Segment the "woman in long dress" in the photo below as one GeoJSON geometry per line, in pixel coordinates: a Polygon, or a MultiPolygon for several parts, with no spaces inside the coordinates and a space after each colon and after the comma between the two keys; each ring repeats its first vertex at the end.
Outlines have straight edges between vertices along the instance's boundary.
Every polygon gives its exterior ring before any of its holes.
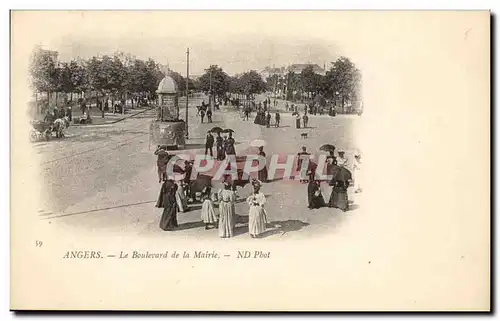
{"type": "Polygon", "coordinates": [[[166,180],[162,185],[156,207],[160,208],[164,208],[162,216],[159,225],[161,229],[167,231],[172,230],[178,226],[177,217],[177,207],[175,195],[177,187],[173,180],[166,180]]]}
{"type": "MultiPolygon", "coordinates": [[[[258,171],[258,179],[262,182],[268,182],[268,178],[267,163],[262,169],[258,171]]],[[[258,155],[264,158],[264,160],[266,159],[266,155],[264,151],[263,150],[263,146],[259,147],[259,153],[258,155]]]]}
{"type": "Polygon", "coordinates": [[[222,160],[225,158],[224,147],[224,141],[219,132],[218,131],[216,139],[217,160],[222,160]]]}
{"type": "Polygon", "coordinates": [[[176,201],[178,208],[179,212],[181,212],[183,213],[188,211],[187,197],[186,197],[183,186],[182,182],[178,182],[177,185],[177,189],[175,195],[176,201]]]}
{"type": "Polygon", "coordinates": [[[249,224],[248,222],[249,229],[249,233],[252,238],[256,238],[266,230],[266,223],[267,221],[266,216],[266,212],[264,208],[266,201],[264,194],[260,191],[261,183],[255,179],[252,183],[254,191],[252,195],[247,198],[247,202],[250,206],[249,211],[249,224]]]}
{"type": "Polygon", "coordinates": [[[232,132],[229,132],[229,136],[226,141],[226,155],[236,155],[235,148],[234,146],[235,142],[234,138],[232,136],[232,132]]]}
{"type": "Polygon", "coordinates": [[[361,169],[362,165],[361,160],[361,156],[359,155],[355,155],[355,160],[353,166],[353,170],[355,186],[355,193],[359,193],[362,192],[362,174],[361,169]]]}
{"type": "Polygon", "coordinates": [[[224,188],[220,190],[218,194],[219,206],[219,237],[224,238],[232,237],[233,235],[235,223],[234,210],[235,193],[232,191],[230,182],[225,180],[224,184],[224,188]]]}
{"type": "Polygon", "coordinates": [[[317,209],[325,206],[326,205],[323,197],[322,194],[319,181],[312,178],[309,182],[308,185],[308,208],[311,209],[317,209]]]}
{"type": "Polygon", "coordinates": [[[217,221],[217,216],[216,216],[212,200],[211,199],[211,187],[207,187],[203,190],[202,195],[202,201],[201,218],[203,222],[205,225],[205,229],[207,230],[211,228],[214,228],[217,221]]]}
{"type": "Polygon", "coordinates": [[[338,208],[345,212],[349,209],[347,190],[349,186],[349,181],[337,180],[333,180],[333,186],[328,205],[329,207],[338,208]]]}

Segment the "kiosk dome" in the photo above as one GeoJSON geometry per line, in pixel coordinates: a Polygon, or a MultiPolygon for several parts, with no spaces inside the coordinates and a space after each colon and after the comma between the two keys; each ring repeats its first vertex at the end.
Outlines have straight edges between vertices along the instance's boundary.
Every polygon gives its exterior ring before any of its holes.
{"type": "Polygon", "coordinates": [[[174,79],[167,75],[160,81],[156,92],[159,94],[177,94],[178,92],[178,87],[174,79]]]}

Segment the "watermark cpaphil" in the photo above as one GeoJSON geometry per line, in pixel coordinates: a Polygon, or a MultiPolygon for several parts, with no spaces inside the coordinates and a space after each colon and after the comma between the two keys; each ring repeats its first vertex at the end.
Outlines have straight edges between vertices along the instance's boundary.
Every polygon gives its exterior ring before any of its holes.
{"type": "Polygon", "coordinates": [[[188,153],[179,153],[177,154],[172,154],[167,166],[167,176],[175,180],[181,180],[185,179],[187,174],[190,174],[189,180],[195,180],[198,174],[210,176],[213,180],[222,182],[229,177],[233,180],[239,179],[248,180],[257,176],[257,173],[267,167],[268,171],[268,179],[273,180],[301,181],[312,179],[322,181],[331,181],[334,176],[331,169],[332,167],[327,160],[327,155],[323,154],[313,155],[305,155],[277,153],[265,157],[255,154],[248,154],[239,156],[233,155],[228,155],[222,160],[218,160],[210,156],[200,154],[188,153]],[[186,162],[190,162],[192,169],[190,173],[186,173],[186,162]]]}

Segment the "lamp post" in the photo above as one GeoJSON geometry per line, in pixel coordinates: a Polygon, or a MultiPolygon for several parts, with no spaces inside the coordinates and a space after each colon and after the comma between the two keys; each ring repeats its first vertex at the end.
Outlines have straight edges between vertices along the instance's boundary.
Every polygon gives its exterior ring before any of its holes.
{"type": "Polygon", "coordinates": [[[186,51],[187,57],[187,66],[186,89],[186,99],[185,118],[185,136],[187,140],[189,138],[188,123],[188,110],[189,90],[189,48],[187,48],[187,53],[186,51]]]}

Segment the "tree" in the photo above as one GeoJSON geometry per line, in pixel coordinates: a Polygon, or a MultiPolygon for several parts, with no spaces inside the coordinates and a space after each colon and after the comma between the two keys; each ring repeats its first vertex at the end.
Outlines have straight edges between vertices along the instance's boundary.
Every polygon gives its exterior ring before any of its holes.
{"type": "Polygon", "coordinates": [[[212,93],[218,96],[224,96],[227,91],[228,93],[229,87],[229,77],[221,68],[216,65],[211,65],[199,79],[200,89],[206,93],[210,93],[211,89],[212,93]]]}
{"type": "Polygon", "coordinates": [[[60,72],[57,68],[56,58],[53,52],[39,48],[36,48],[33,53],[31,59],[29,69],[31,80],[31,86],[36,93],[46,92],[47,94],[48,104],[50,101],[50,94],[59,88],[60,80],[60,72]]]}
{"type": "MultiPolygon", "coordinates": [[[[85,92],[88,88],[88,77],[86,68],[80,64],[76,61],[72,60],[69,64],[70,81],[74,90],[71,93],[75,92],[85,92]]],[[[73,98],[71,94],[71,101],[73,98]]]]}
{"type": "Polygon", "coordinates": [[[185,91],[186,87],[186,81],[184,77],[180,74],[176,72],[172,71],[169,74],[169,76],[173,78],[173,79],[176,83],[178,87],[178,90],[182,93],[185,91]]]}
{"type": "Polygon", "coordinates": [[[251,71],[243,73],[240,79],[242,89],[244,94],[248,97],[265,91],[267,87],[266,83],[264,82],[262,78],[255,70],[251,70],[251,71]]]}
{"type": "Polygon", "coordinates": [[[352,102],[358,98],[361,81],[361,73],[349,59],[345,57],[341,57],[332,63],[332,66],[326,77],[330,86],[332,95],[334,99],[340,98],[341,101],[342,111],[345,112],[345,105],[348,101],[352,102]]]}

